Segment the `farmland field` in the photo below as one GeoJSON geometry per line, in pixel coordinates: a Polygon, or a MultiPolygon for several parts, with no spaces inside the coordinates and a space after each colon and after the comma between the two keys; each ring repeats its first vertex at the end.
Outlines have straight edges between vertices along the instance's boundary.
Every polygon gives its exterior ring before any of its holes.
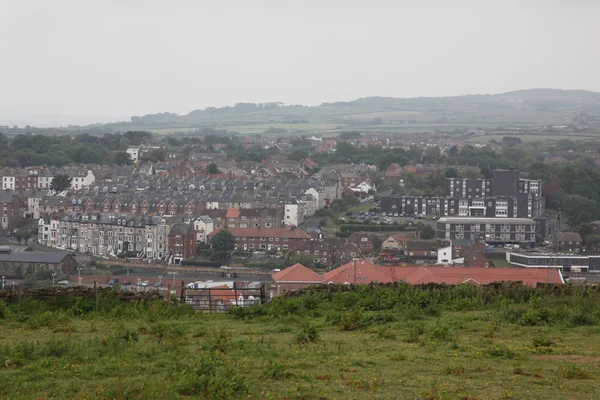
{"type": "Polygon", "coordinates": [[[494,135],[476,136],[468,139],[469,142],[482,143],[487,143],[491,140],[502,141],[503,137],[508,136],[520,138],[523,143],[548,142],[556,142],[563,139],[569,139],[575,141],[583,141],[600,140],[600,133],[596,134],[591,133],[589,134],[575,134],[571,135],[567,133],[559,134],[541,134],[537,135],[533,134],[524,135],[509,133],[506,134],[494,135]]]}
{"type": "Polygon", "coordinates": [[[168,307],[162,303],[121,304],[73,299],[69,306],[58,307],[30,300],[1,307],[0,348],[1,363],[0,398],[29,399],[195,398],[227,399],[599,399],[600,340],[598,290],[570,287],[539,289],[511,286],[490,289],[473,286],[415,288],[404,284],[385,287],[363,287],[352,290],[342,287],[331,287],[299,296],[279,298],[269,305],[252,308],[240,308],[229,314],[215,315],[198,314],[185,307],[168,307]]]}

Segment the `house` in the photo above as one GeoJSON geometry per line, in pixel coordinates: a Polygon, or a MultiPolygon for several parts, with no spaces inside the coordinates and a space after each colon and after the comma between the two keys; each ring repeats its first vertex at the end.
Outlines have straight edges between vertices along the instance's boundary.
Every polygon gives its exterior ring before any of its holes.
{"type": "Polygon", "coordinates": [[[197,239],[194,224],[187,224],[179,223],[172,226],[168,235],[167,243],[167,249],[170,254],[169,263],[180,264],[185,259],[192,257],[196,255],[196,249],[197,239]]]}
{"type": "Polygon", "coordinates": [[[490,266],[490,262],[488,260],[485,255],[485,243],[478,241],[463,251],[463,263],[465,267],[486,268],[490,266]]]}
{"type": "Polygon", "coordinates": [[[395,163],[391,163],[386,169],[385,173],[384,180],[388,182],[397,182],[401,179],[403,170],[401,165],[395,163]]]}
{"type": "Polygon", "coordinates": [[[2,210],[2,220],[1,225],[2,229],[7,229],[12,227],[18,222],[22,219],[21,204],[21,200],[18,194],[8,191],[0,192],[0,206],[2,210]]]}
{"type": "Polygon", "coordinates": [[[404,255],[412,260],[426,260],[437,259],[437,243],[432,241],[422,240],[408,240],[404,242],[404,255]]]}
{"type": "Polygon", "coordinates": [[[95,181],[95,177],[91,169],[86,171],[84,170],[70,170],[65,172],[71,178],[71,189],[76,190],[82,190],[92,185],[95,181]]]}
{"type": "Polygon", "coordinates": [[[355,244],[356,246],[362,254],[371,253],[375,251],[374,246],[373,240],[370,238],[369,233],[361,232],[353,232],[348,238],[348,242],[355,244]]]}
{"type": "Polygon", "coordinates": [[[312,258],[313,262],[330,267],[337,264],[346,262],[359,255],[359,250],[356,245],[343,238],[320,238],[304,242],[296,248],[296,254],[308,256],[312,258]]]}
{"type": "Polygon", "coordinates": [[[399,233],[392,233],[386,238],[382,241],[381,250],[382,252],[391,253],[403,252],[405,247],[405,242],[412,239],[407,235],[399,233]]]}
{"type": "Polygon", "coordinates": [[[22,276],[28,271],[34,273],[41,270],[47,270],[55,272],[59,275],[64,275],[69,274],[76,270],[77,264],[76,260],[69,253],[63,252],[38,252],[25,251],[21,252],[0,253],[0,274],[9,277],[15,277],[22,276]]]}
{"type": "MultiPolygon", "coordinates": [[[[282,251],[294,250],[304,242],[310,240],[310,236],[301,229],[275,228],[266,229],[258,228],[228,228],[235,238],[236,244],[236,248],[244,251],[267,250],[275,249],[282,251]]],[[[208,235],[209,239],[221,230],[222,229],[216,229],[208,235]]]]}
{"type": "Polygon", "coordinates": [[[194,229],[196,233],[196,244],[207,244],[207,237],[214,229],[214,225],[213,221],[208,215],[202,215],[197,217],[194,221],[194,229]]]}
{"type": "Polygon", "coordinates": [[[580,234],[576,232],[561,232],[558,236],[558,243],[561,248],[566,251],[576,252],[585,251],[585,249],[583,246],[583,242],[580,234]]]}
{"type": "Polygon", "coordinates": [[[315,285],[322,284],[323,280],[322,276],[313,271],[301,264],[295,264],[281,271],[276,272],[272,274],[272,278],[275,283],[275,294],[279,294],[285,291],[294,291],[315,285]]]}
{"type": "Polygon", "coordinates": [[[299,163],[300,165],[305,171],[310,172],[314,171],[314,170],[318,169],[319,165],[315,162],[308,158],[303,158],[299,163]]]}

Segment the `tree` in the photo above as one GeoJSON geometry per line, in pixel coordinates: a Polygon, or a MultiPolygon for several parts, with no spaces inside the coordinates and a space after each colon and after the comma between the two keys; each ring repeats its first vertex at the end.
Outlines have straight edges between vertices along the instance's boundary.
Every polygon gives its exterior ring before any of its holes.
{"type": "Polygon", "coordinates": [[[427,224],[425,224],[420,231],[419,237],[422,239],[427,240],[435,238],[436,233],[433,227],[427,224]]]}
{"type": "Polygon", "coordinates": [[[300,149],[295,149],[295,150],[291,152],[288,156],[289,159],[295,161],[300,161],[305,158],[308,157],[308,152],[304,150],[300,149]]]}
{"type": "Polygon", "coordinates": [[[220,172],[217,165],[214,163],[209,163],[206,169],[209,174],[219,174],[220,172]]]}
{"type": "Polygon", "coordinates": [[[49,189],[55,193],[59,193],[64,191],[70,188],[71,184],[72,178],[65,174],[59,174],[55,175],[52,181],[49,189]]]}
{"type": "Polygon", "coordinates": [[[344,132],[340,133],[339,138],[342,140],[347,140],[358,139],[362,136],[359,132],[355,131],[352,131],[348,132],[344,132]]]}
{"type": "Polygon", "coordinates": [[[29,240],[32,236],[32,233],[29,231],[25,231],[22,235],[22,239],[24,240],[24,244],[27,245],[29,240]]]}
{"type": "Polygon", "coordinates": [[[211,253],[213,260],[218,261],[222,263],[227,263],[230,259],[232,254],[235,249],[235,238],[232,233],[228,230],[222,229],[213,236],[211,240],[211,247],[212,245],[211,253]]]}
{"type": "Polygon", "coordinates": [[[19,244],[21,244],[24,236],[24,233],[20,231],[16,231],[18,232],[14,232],[14,236],[16,240],[17,240],[19,244]]]}
{"type": "Polygon", "coordinates": [[[113,163],[117,165],[130,165],[134,162],[131,158],[130,154],[124,151],[119,151],[114,153],[113,158],[113,163]]]}
{"type": "Polygon", "coordinates": [[[451,157],[455,157],[458,156],[458,148],[456,146],[452,146],[452,147],[449,152],[449,156],[451,157]]]}

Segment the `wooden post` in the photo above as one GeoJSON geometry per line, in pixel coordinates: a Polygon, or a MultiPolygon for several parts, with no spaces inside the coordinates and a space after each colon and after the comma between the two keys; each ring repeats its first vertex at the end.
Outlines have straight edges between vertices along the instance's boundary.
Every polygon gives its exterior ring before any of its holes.
{"type": "Polygon", "coordinates": [[[172,285],[168,284],[167,289],[168,293],[167,294],[167,300],[168,306],[171,306],[171,286],[172,285]]]}
{"type": "Polygon", "coordinates": [[[208,291],[209,307],[209,313],[212,314],[212,297],[211,288],[206,288],[207,293],[208,291]]]}
{"type": "Polygon", "coordinates": [[[185,300],[185,284],[183,280],[182,279],[181,283],[180,304],[184,304],[185,300]]]}

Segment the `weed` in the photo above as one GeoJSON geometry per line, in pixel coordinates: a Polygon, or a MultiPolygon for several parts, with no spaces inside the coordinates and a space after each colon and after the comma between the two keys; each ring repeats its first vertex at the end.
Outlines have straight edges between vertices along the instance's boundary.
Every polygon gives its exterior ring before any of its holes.
{"type": "Polygon", "coordinates": [[[579,366],[568,362],[565,366],[560,367],[559,372],[559,376],[563,378],[571,380],[576,379],[580,380],[589,379],[590,375],[586,372],[579,366]]]}
{"type": "Polygon", "coordinates": [[[206,326],[202,325],[198,326],[192,335],[193,338],[199,338],[204,337],[208,334],[208,330],[206,326]]]}
{"type": "Polygon", "coordinates": [[[436,325],[432,331],[430,333],[430,337],[434,340],[441,342],[447,341],[451,338],[449,326],[440,325],[436,325]]]}
{"type": "Polygon", "coordinates": [[[273,380],[284,379],[293,376],[292,374],[286,371],[285,367],[278,363],[270,360],[265,363],[264,373],[263,374],[264,378],[273,380]]]}
{"type": "Polygon", "coordinates": [[[320,333],[314,325],[307,323],[305,323],[302,327],[300,331],[296,333],[295,338],[296,342],[299,344],[317,343],[320,339],[320,333]]]}
{"type": "Polygon", "coordinates": [[[406,355],[402,353],[397,351],[392,354],[388,356],[388,359],[394,361],[404,361],[408,358],[407,357],[406,355]]]}
{"type": "Polygon", "coordinates": [[[491,357],[498,358],[513,359],[518,357],[518,353],[511,349],[505,346],[498,345],[494,345],[496,346],[493,346],[487,350],[487,354],[491,357]]]}
{"type": "Polygon", "coordinates": [[[377,336],[382,339],[390,340],[394,340],[396,339],[396,335],[394,332],[387,328],[382,327],[378,329],[377,330],[377,336]]]}
{"type": "Polygon", "coordinates": [[[465,370],[465,368],[461,366],[451,366],[453,365],[449,366],[445,369],[445,374],[452,375],[460,375],[464,374],[465,370]]]}

